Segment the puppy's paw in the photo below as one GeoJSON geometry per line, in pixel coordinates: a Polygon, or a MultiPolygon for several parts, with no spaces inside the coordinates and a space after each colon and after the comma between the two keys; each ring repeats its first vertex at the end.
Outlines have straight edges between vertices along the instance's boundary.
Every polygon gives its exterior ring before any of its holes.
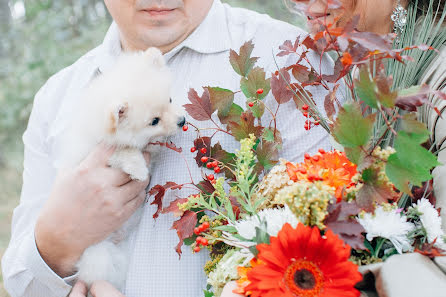
{"type": "Polygon", "coordinates": [[[149,175],[149,171],[147,167],[145,166],[136,166],[138,167],[124,168],[123,167],[124,172],[125,172],[131,176],[129,177],[133,180],[143,181],[147,179],[149,175]]]}

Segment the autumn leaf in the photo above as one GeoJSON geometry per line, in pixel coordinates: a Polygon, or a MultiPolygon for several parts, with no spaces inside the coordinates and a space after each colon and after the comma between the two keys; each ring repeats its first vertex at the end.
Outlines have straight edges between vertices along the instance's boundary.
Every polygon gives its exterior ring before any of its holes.
{"type": "Polygon", "coordinates": [[[277,75],[273,75],[271,79],[271,87],[272,93],[274,97],[278,104],[283,104],[289,101],[290,101],[293,96],[293,94],[292,90],[290,90],[289,86],[291,78],[290,77],[289,73],[285,69],[281,69],[277,75]]]}
{"type": "Polygon", "coordinates": [[[324,103],[324,107],[327,117],[332,120],[334,115],[336,114],[336,109],[334,103],[337,102],[336,95],[338,89],[340,85],[338,83],[327,95],[325,98],[324,103]]]}
{"type": "Polygon", "coordinates": [[[374,203],[380,204],[385,203],[391,201],[393,202],[400,197],[393,189],[392,185],[387,184],[380,182],[379,177],[379,170],[371,167],[366,169],[362,172],[362,176],[364,183],[363,185],[357,194],[356,200],[359,206],[367,211],[372,211],[374,208],[374,203]]]}
{"type": "Polygon", "coordinates": [[[235,93],[230,90],[217,87],[206,87],[204,88],[208,90],[212,109],[212,113],[218,110],[218,113],[219,117],[226,117],[228,114],[230,110],[234,100],[234,94],[235,93]]]}
{"type": "Polygon", "coordinates": [[[294,44],[289,40],[287,40],[280,46],[279,47],[280,52],[276,55],[280,57],[292,54],[292,53],[296,53],[298,47],[300,42],[300,37],[298,37],[294,43],[294,44]]]}
{"type": "Polygon", "coordinates": [[[299,64],[295,64],[291,66],[290,66],[293,77],[299,82],[302,83],[306,83],[306,82],[310,81],[311,70],[307,67],[299,64]]]}
{"type": "Polygon", "coordinates": [[[157,210],[153,216],[154,220],[155,219],[160,215],[158,214],[162,211],[163,205],[163,201],[166,191],[170,189],[171,190],[180,189],[183,187],[173,182],[168,182],[164,185],[159,185],[159,184],[152,187],[148,193],[148,196],[152,196],[155,195],[154,201],[150,204],[153,205],[157,205],[157,210]]]}
{"type": "Polygon", "coordinates": [[[332,129],[333,135],[337,141],[337,142],[346,147],[352,148],[365,145],[369,142],[373,129],[373,125],[375,121],[375,114],[372,114],[366,117],[363,117],[360,105],[357,102],[344,105],[340,111],[332,129]]]}
{"type": "Polygon", "coordinates": [[[399,92],[398,97],[396,101],[396,106],[404,110],[409,111],[417,111],[417,108],[429,102],[429,98],[430,90],[429,86],[425,85],[419,86],[413,86],[399,92]]]}
{"type": "Polygon", "coordinates": [[[279,145],[274,142],[262,141],[256,148],[255,150],[258,161],[261,166],[258,170],[268,170],[278,163],[278,151],[279,145]]]}
{"type": "Polygon", "coordinates": [[[247,77],[242,77],[240,84],[242,91],[247,98],[257,98],[260,100],[264,99],[269,93],[271,88],[270,83],[271,79],[266,79],[266,74],[264,70],[260,67],[256,67],[251,71],[247,77]],[[263,94],[257,94],[257,90],[263,89],[263,94]]]}
{"type": "Polygon", "coordinates": [[[392,77],[386,77],[386,76],[383,71],[379,71],[377,75],[375,76],[375,80],[377,88],[377,98],[378,100],[384,107],[389,108],[394,108],[395,104],[398,94],[398,92],[390,90],[393,84],[393,80],[392,77]]]}
{"type": "MultiPolygon", "coordinates": [[[[219,142],[217,142],[211,149],[211,158],[215,159],[222,163],[231,168],[231,164],[235,164],[235,154],[231,153],[228,152],[224,150],[219,142]]],[[[228,179],[233,179],[234,177],[233,173],[228,169],[228,168],[225,167],[221,168],[222,171],[228,179]]]]}
{"type": "Polygon", "coordinates": [[[180,219],[174,222],[171,228],[173,231],[173,229],[177,231],[177,234],[180,241],[179,242],[175,249],[180,258],[181,258],[182,251],[181,248],[183,244],[185,239],[190,237],[193,236],[193,231],[197,224],[197,215],[195,212],[191,211],[186,211],[181,217],[180,219]]]}
{"type": "Polygon", "coordinates": [[[409,184],[412,184],[416,186],[421,186],[422,182],[430,180],[432,177],[430,173],[432,168],[440,164],[434,155],[423,147],[420,145],[428,139],[428,135],[418,134],[410,134],[404,131],[400,131],[395,140],[394,147],[397,152],[389,156],[386,166],[386,173],[391,182],[401,191],[411,195],[409,184]]]}
{"type": "Polygon", "coordinates": [[[208,195],[212,194],[215,190],[214,186],[212,184],[209,180],[206,179],[199,182],[198,185],[196,185],[204,194],[208,194],[208,195]]]}
{"type": "Polygon", "coordinates": [[[240,48],[239,55],[233,50],[231,48],[230,55],[230,63],[235,71],[235,72],[244,77],[248,75],[254,66],[258,59],[258,57],[251,57],[252,52],[254,48],[252,41],[248,41],[240,48]]]}
{"type": "Polygon", "coordinates": [[[204,166],[206,162],[204,163],[201,161],[202,157],[210,157],[211,151],[210,153],[211,139],[210,137],[200,137],[194,140],[194,146],[197,150],[197,154],[195,158],[196,162],[199,167],[204,166]],[[200,150],[204,148],[206,149],[206,153],[204,153],[200,150]]]}
{"type": "Polygon", "coordinates": [[[325,225],[342,239],[345,243],[349,245],[354,249],[358,249],[365,250],[363,232],[365,232],[364,228],[353,217],[357,216],[361,209],[353,202],[347,202],[343,201],[335,204],[330,204],[328,208],[328,214],[324,221],[325,225]]]}
{"type": "Polygon", "coordinates": [[[239,141],[245,138],[248,138],[250,134],[254,134],[257,138],[261,135],[263,128],[260,126],[256,126],[254,122],[255,117],[253,116],[252,112],[248,111],[243,113],[240,119],[240,124],[235,122],[230,122],[228,125],[229,130],[231,131],[234,137],[237,141],[239,141]]]}
{"type": "Polygon", "coordinates": [[[188,198],[180,198],[171,202],[170,205],[162,210],[162,214],[172,213],[175,217],[179,217],[183,215],[184,214],[184,210],[180,210],[179,206],[177,205],[182,204],[188,202],[188,198]]]}
{"type": "Polygon", "coordinates": [[[188,97],[191,103],[192,104],[185,104],[184,107],[188,113],[191,117],[198,121],[205,121],[210,120],[213,112],[212,107],[210,100],[210,95],[208,89],[205,88],[201,98],[195,90],[191,88],[188,94],[188,97]]]}

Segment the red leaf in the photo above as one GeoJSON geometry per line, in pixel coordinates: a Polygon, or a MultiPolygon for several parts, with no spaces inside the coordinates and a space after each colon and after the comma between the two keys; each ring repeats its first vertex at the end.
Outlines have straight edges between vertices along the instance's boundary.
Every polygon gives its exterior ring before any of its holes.
{"type": "Polygon", "coordinates": [[[184,107],[188,113],[191,117],[198,121],[203,121],[210,120],[213,112],[212,107],[210,100],[210,95],[208,89],[205,89],[201,98],[194,89],[190,89],[188,95],[189,101],[190,99],[191,104],[185,104],[184,107]]]}
{"type": "Polygon", "coordinates": [[[354,219],[351,218],[356,215],[360,212],[360,208],[353,202],[349,203],[347,202],[343,201],[338,203],[329,205],[328,211],[329,213],[324,222],[326,226],[330,229],[341,238],[344,242],[352,247],[352,248],[357,249],[365,250],[364,241],[364,237],[362,233],[365,232],[364,228],[354,219]]]}
{"type": "Polygon", "coordinates": [[[335,86],[332,91],[330,91],[328,95],[325,97],[324,106],[328,118],[332,119],[333,117],[336,113],[336,111],[334,103],[335,102],[337,101],[336,97],[337,89],[339,88],[339,84],[335,86]]]}
{"type": "Polygon", "coordinates": [[[157,205],[157,210],[153,216],[154,219],[156,219],[161,211],[163,207],[163,201],[166,191],[169,189],[173,190],[182,188],[182,185],[179,185],[173,182],[168,182],[164,185],[159,185],[159,184],[152,187],[148,193],[148,197],[149,196],[155,195],[154,201],[150,204],[153,205],[157,205]]]}
{"type": "Polygon", "coordinates": [[[285,56],[296,52],[299,45],[300,39],[300,37],[298,37],[295,42],[293,46],[293,44],[290,40],[286,40],[283,45],[279,46],[280,51],[281,50],[277,55],[278,56],[285,56]]]}
{"type": "Polygon", "coordinates": [[[197,165],[201,167],[201,166],[205,165],[201,160],[202,157],[207,156],[205,157],[210,157],[211,151],[210,152],[211,138],[209,137],[201,137],[194,140],[194,146],[197,150],[197,154],[195,158],[197,165]],[[204,155],[201,151],[202,148],[206,148],[206,152],[204,155]]]}
{"type": "Polygon", "coordinates": [[[171,202],[170,205],[162,210],[162,214],[173,213],[174,216],[178,217],[183,215],[184,213],[184,211],[179,209],[178,204],[182,204],[187,202],[188,200],[188,198],[180,198],[171,202]]]}
{"type": "Polygon", "coordinates": [[[295,79],[300,82],[303,83],[308,82],[310,79],[310,75],[311,71],[305,66],[297,64],[291,66],[292,73],[295,79]]]}
{"type": "Polygon", "coordinates": [[[289,88],[290,81],[290,77],[289,73],[285,69],[281,69],[279,74],[277,76],[273,75],[271,79],[271,87],[273,95],[278,104],[283,104],[291,100],[293,93],[289,88]]]}
{"type": "Polygon", "coordinates": [[[414,251],[428,257],[432,259],[436,257],[444,256],[446,255],[442,249],[437,248],[434,246],[436,242],[437,239],[435,239],[434,242],[430,243],[424,243],[419,250],[417,247],[414,251]]]}
{"type": "Polygon", "coordinates": [[[184,239],[191,237],[193,235],[193,231],[197,224],[197,214],[194,212],[190,211],[186,211],[179,220],[175,221],[173,224],[171,229],[173,229],[177,230],[177,234],[180,241],[179,242],[175,249],[180,258],[182,253],[181,248],[184,242],[184,239]]]}
{"type": "Polygon", "coordinates": [[[405,96],[399,96],[396,100],[396,101],[395,105],[400,108],[407,111],[417,111],[417,107],[419,107],[425,104],[429,104],[430,102],[429,98],[430,90],[429,86],[425,85],[422,85],[417,93],[405,96]]]}
{"type": "Polygon", "coordinates": [[[235,139],[239,141],[245,138],[249,137],[250,134],[254,134],[256,137],[260,137],[261,134],[263,129],[261,126],[255,126],[254,120],[255,118],[250,110],[246,112],[242,113],[241,120],[240,124],[233,122],[229,122],[228,125],[229,130],[231,131],[235,139]]]}
{"type": "Polygon", "coordinates": [[[212,194],[215,190],[215,189],[211,182],[207,179],[206,179],[202,181],[196,186],[201,189],[204,194],[208,194],[208,195],[212,194]]]}

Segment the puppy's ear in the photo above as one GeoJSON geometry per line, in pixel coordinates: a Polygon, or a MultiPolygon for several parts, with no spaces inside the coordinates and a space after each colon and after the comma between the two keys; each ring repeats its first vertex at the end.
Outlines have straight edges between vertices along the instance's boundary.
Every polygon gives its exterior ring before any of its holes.
{"type": "Polygon", "coordinates": [[[154,47],[150,47],[152,48],[148,48],[144,53],[145,56],[149,59],[149,63],[153,66],[160,68],[165,66],[166,63],[161,51],[158,49],[154,47]]]}
{"type": "Polygon", "coordinates": [[[110,133],[115,133],[119,124],[128,116],[128,103],[124,103],[119,105],[110,113],[110,127],[109,129],[110,133]]]}

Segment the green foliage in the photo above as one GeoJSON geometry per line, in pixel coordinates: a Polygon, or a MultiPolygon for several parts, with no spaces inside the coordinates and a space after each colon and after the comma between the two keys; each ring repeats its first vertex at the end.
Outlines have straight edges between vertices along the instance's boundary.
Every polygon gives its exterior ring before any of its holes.
{"type": "Polygon", "coordinates": [[[342,145],[348,148],[354,148],[360,146],[366,145],[369,141],[372,132],[375,119],[375,115],[370,115],[363,118],[361,106],[357,103],[351,103],[343,106],[340,112],[333,128],[333,134],[338,142],[342,145]]]}
{"type": "Polygon", "coordinates": [[[427,134],[410,134],[401,130],[396,138],[394,146],[397,152],[389,156],[386,168],[386,173],[391,182],[400,190],[410,195],[409,183],[417,186],[421,186],[423,182],[431,179],[430,169],[440,164],[434,155],[420,145],[428,139],[427,134]]]}

